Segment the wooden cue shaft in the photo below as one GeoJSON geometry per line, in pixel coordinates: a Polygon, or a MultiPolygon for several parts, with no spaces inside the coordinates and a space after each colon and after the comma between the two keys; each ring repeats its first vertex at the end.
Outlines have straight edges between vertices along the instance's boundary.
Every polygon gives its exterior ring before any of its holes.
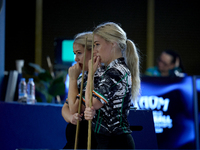
{"type": "MultiPolygon", "coordinates": [[[[87,36],[86,38],[85,44],[84,55],[83,67],[82,72],[82,80],[81,84],[80,97],[79,101],[78,114],[82,113],[81,112],[82,100],[82,95],[84,80],[84,75],[85,65],[85,61],[87,46],[87,36]]],[[[77,149],[78,147],[78,138],[79,134],[80,122],[81,121],[77,120],[76,133],[75,142],[74,149],[77,149]]]]}
{"type": "MultiPolygon", "coordinates": [[[[90,75],[91,77],[92,82],[91,80],[90,91],[90,100],[89,107],[92,107],[92,100],[93,96],[92,98],[93,84],[93,62],[94,64],[93,59],[93,55],[94,47],[93,49],[94,41],[94,34],[93,32],[92,41],[92,45],[91,60],[92,61],[91,68],[90,74],[91,73],[90,75]]],[[[87,149],[90,150],[91,148],[91,138],[92,124],[92,120],[89,120],[88,123],[88,140],[87,149]]]]}

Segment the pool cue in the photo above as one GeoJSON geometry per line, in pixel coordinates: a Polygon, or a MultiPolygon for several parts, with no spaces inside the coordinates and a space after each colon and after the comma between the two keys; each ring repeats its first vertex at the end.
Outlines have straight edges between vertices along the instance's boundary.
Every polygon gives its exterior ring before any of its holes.
{"type": "MultiPolygon", "coordinates": [[[[83,89],[84,77],[85,64],[85,60],[87,47],[87,36],[86,38],[85,44],[84,57],[83,65],[82,74],[82,80],[81,84],[80,97],[79,101],[78,114],[82,113],[81,112],[82,100],[82,93],[83,89]]],[[[74,149],[76,150],[78,147],[78,138],[79,134],[80,122],[81,121],[77,120],[76,133],[75,142],[74,149]]]]}
{"type": "MultiPolygon", "coordinates": [[[[90,74],[91,72],[90,77],[91,75],[91,81],[92,79],[90,86],[90,100],[89,103],[90,101],[89,106],[91,109],[92,105],[92,100],[93,96],[92,98],[93,84],[93,57],[94,45],[93,47],[94,43],[94,34],[93,32],[92,41],[92,47],[91,58],[92,64],[91,65],[91,69],[90,74]]],[[[89,120],[88,123],[88,138],[87,149],[90,150],[91,148],[91,138],[92,124],[92,120],[89,120]]]]}

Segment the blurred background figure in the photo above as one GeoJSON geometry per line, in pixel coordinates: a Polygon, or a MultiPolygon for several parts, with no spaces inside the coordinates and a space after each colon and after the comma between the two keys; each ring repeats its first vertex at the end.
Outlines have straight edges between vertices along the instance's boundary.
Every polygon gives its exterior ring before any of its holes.
{"type": "Polygon", "coordinates": [[[185,71],[182,64],[181,58],[179,54],[172,50],[168,49],[163,51],[162,52],[157,60],[157,66],[151,67],[146,70],[145,73],[146,76],[150,76],[165,77],[171,77],[175,76],[182,77],[185,75],[185,71]]]}

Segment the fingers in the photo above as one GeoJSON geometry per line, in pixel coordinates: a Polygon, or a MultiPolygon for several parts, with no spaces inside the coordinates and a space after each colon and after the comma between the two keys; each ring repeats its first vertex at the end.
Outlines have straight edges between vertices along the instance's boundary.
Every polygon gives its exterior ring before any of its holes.
{"type": "MultiPolygon", "coordinates": [[[[93,59],[94,57],[93,62],[93,73],[96,72],[97,68],[100,67],[101,61],[100,57],[98,56],[94,56],[93,59]]],[[[88,64],[89,68],[90,70],[92,65],[92,60],[89,60],[88,64]]]]}
{"type": "Polygon", "coordinates": [[[99,55],[97,58],[97,59],[96,63],[99,68],[101,65],[101,59],[99,55]]]}
{"type": "Polygon", "coordinates": [[[94,58],[94,62],[98,64],[100,61],[100,56],[95,56],[94,58]]]}
{"type": "Polygon", "coordinates": [[[69,77],[72,79],[77,79],[81,72],[81,68],[79,63],[77,63],[73,66],[71,66],[68,70],[69,77]]]}
{"type": "Polygon", "coordinates": [[[76,63],[73,67],[72,65],[72,69],[78,72],[82,71],[81,70],[81,65],[78,63],[76,63]]]}
{"type": "Polygon", "coordinates": [[[77,63],[73,66],[77,69],[81,69],[81,67],[80,63],[77,63]]]}
{"type": "Polygon", "coordinates": [[[86,120],[92,120],[95,114],[96,114],[96,111],[93,107],[89,108],[91,107],[86,107],[85,111],[84,112],[84,116],[86,120]]]}
{"type": "Polygon", "coordinates": [[[82,119],[81,119],[83,115],[84,114],[79,115],[81,114],[75,113],[73,116],[72,114],[71,123],[75,125],[77,124],[77,120],[82,121],[82,119]]]}

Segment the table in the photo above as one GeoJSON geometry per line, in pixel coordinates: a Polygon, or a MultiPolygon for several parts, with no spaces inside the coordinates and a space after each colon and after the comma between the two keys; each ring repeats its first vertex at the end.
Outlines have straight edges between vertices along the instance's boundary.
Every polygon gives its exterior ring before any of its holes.
{"type": "MultiPolygon", "coordinates": [[[[62,117],[61,113],[62,105],[60,104],[55,104],[39,103],[35,105],[29,105],[21,103],[13,102],[12,103],[0,102],[0,149],[13,150],[18,148],[23,149],[62,149],[66,143],[65,132],[66,126],[67,124],[62,117]]],[[[146,110],[131,110],[128,119],[130,123],[131,127],[133,131],[132,135],[135,142],[136,148],[148,149],[153,148],[157,148],[157,143],[155,131],[154,127],[152,111],[146,110]]]]}

